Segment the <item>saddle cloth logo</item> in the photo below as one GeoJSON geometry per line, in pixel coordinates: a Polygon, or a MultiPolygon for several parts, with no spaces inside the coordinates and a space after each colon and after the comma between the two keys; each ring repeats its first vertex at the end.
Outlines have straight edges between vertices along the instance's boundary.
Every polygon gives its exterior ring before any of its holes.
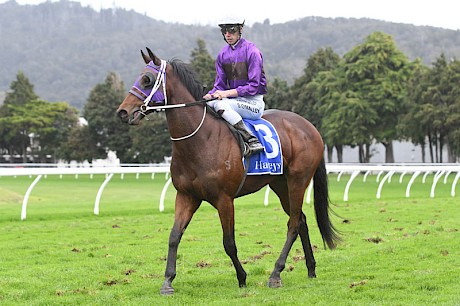
{"type": "Polygon", "coordinates": [[[266,150],[257,153],[250,156],[248,170],[248,175],[260,175],[265,174],[278,175],[283,174],[282,152],[278,134],[277,132],[271,123],[264,119],[252,120],[242,119],[248,127],[259,140],[266,150]]]}

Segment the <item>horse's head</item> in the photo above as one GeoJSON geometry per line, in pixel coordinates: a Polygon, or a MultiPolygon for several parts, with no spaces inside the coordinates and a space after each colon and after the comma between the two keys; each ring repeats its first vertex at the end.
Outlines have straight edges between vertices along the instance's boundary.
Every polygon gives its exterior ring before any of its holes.
{"type": "Polygon", "coordinates": [[[160,106],[165,105],[166,93],[166,62],[161,60],[147,47],[148,56],[141,49],[141,54],[146,64],[145,68],[143,70],[133,85],[129,93],[119,107],[117,113],[122,122],[137,125],[150,111],[146,110],[146,106],[160,106]]]}

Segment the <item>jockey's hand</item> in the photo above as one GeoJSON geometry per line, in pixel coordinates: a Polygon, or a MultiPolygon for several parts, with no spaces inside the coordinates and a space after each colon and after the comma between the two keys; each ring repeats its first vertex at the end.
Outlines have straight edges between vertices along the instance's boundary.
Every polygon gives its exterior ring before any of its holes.
{"type": "Polygon", "coordinates": [[[221,99],[225,98],[236,97],[238,96],[238,91],[237,93],[236,89],[231,89],[229,90],[218,90],[216,91],[212,94],[206,94],[203,98],[207,100],[212,99],[212,98],[221,100],[221,99]]]}
{"type": "Polygon", "coordinates": [[[226,91],[217,90],[217,91],[212,94],[212,97],[220,100],[227,97],[226,92],[226,91]]]}

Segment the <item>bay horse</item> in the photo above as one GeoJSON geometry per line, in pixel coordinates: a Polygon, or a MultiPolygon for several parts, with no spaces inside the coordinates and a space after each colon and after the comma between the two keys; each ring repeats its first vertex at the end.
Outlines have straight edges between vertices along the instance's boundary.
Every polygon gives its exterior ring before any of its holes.
{"type": "Polygon", "coordinates": [[[172,283],[176,275],[176,264],[178,247],[182,236],[193,216],[203,201],[210,203],[218,212],[223,232],[223,246],[235,269],[239,287],[246,287],[246,273],[238,257],[234,229],[234,199],[257,191],[268,184],[279,198],[283,209],[289,217],[287,225],[287,238],[268,281],[268,287],[281,287],[281,273],[284,269],[287,257],[294,242],[300,236],[305,255],[308,277],[316,278],[315,263],[305,215],[302,210],[303,201],[306,189],[313,177],[314,199],[314,207],[317,222],[324,244],[333,250],[340,238],[329,217],[330,211],[328,192],[327,174],[323,157],[324,145],[320,134],[310,122],[293,112],[274,110],[266,110],[262,118],[271,122],[276,129],[281,143],[283,166],[283,175],[251,175],[246,178],[240,145],[224,120],[215,116],[207,115],[207,107],[202,99],[204,90],[191,66],[176,59],[167,61],[161,60],[147,47],[147,54],[140,50],[146,66],[116,112],[123,122],[137,125],[144,116],[159,106],[165,110],[169,132],[172,140],[172,156],[170,171],[173,184],[176,190],[174,224],[169,235],[169,244],[164,283],[159,291],[163,295],[170,295],[174,293],[172,283]]]}

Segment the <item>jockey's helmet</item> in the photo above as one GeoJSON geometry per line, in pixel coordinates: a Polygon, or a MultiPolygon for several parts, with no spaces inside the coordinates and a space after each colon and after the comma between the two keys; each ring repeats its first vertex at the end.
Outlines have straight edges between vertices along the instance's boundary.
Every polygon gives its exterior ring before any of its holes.
{"type": "Polygon", "coordinates": [[[238,26],[243,27],[245,22],[245,19],[239,17],[233,16],[228,16],[224,18],[219,22],[218,26],[222,28],[222,27],[229,26],[238,26]]]}

